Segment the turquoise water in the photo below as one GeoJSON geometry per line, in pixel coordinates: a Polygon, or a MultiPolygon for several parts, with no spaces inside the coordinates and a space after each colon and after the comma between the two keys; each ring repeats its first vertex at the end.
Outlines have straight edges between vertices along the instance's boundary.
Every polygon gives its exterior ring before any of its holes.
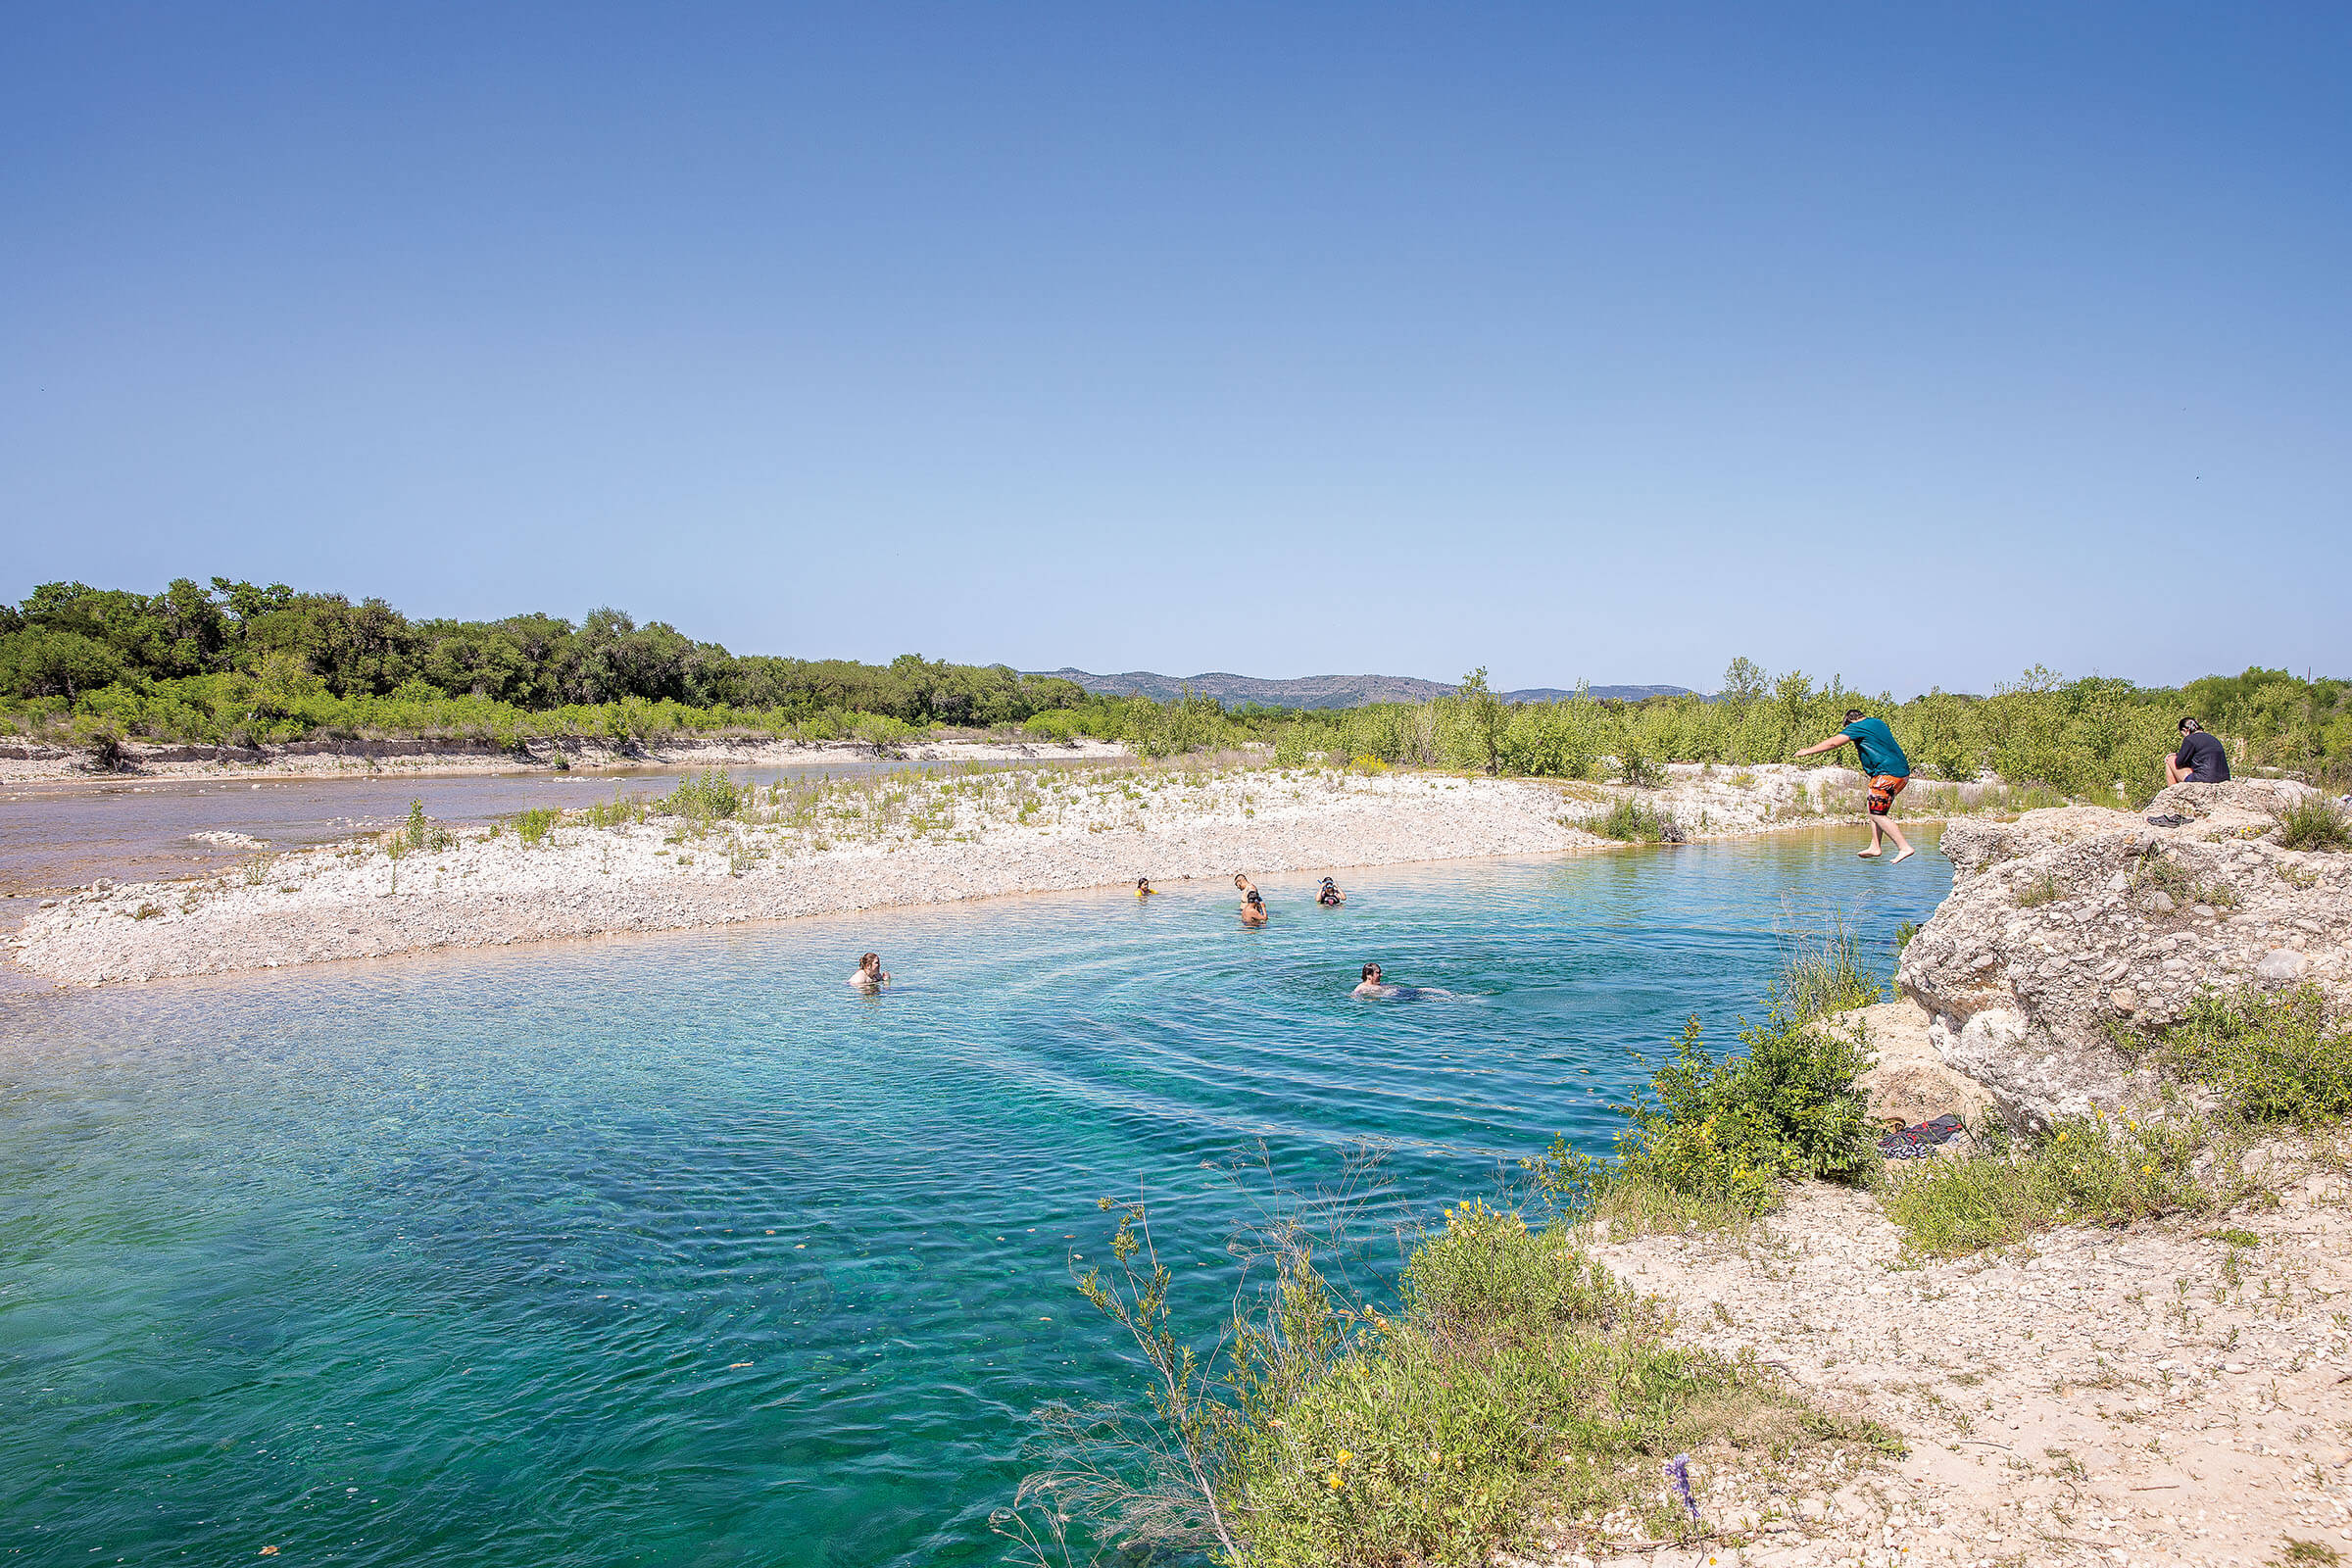
{"type": "Polygon", "coordinates": [[[1941,858],[1865,866],[1848,832],[1570,858],[1406,867],[1350,876],[1344,909],[1314,909],[1309,877],[1263,878],[1275,923],[1241,931],[1224,889],[1085,894],[45,997],[0,1014],[0,1553],[50,1563],[259,1560],[352,1563],[878,1565],[998,1560],[985,1520],[1018,1482],[1027,1412],[1047,1397],[1131,1388],[1116,1343],[1068,1289],[1064,1265],[1105,1235],[1095,1199],[1149,1188],[1194,1321],[1210,1321],[1234,1283],[1222,1242],[1243,1201],[1210,1164],[1262,1147],[1286,1182],[1324,1180],[1357,1139],[1390,1141],[1399,1199],[1417,1214],[1494,1183],[1498,1165],[1561,1131],[1602,1148],[1617,1099],[1692,1009],[1725,1041],[1774,966],[1780,932],[1841,908],[1879,938],[1930,911],[1950,884],[1941,858]],[[1384,1005],[1347,997],[1364,959],[1453,997],[1384,1005]],[[867,946],[901,978],[878,999],[843,983],[867,946]]]}

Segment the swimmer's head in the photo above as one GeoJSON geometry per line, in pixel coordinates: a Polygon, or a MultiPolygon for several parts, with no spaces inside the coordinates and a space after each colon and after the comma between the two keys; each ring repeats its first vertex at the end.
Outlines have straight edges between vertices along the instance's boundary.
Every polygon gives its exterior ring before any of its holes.
{"type": "Polygon", "coordinates": [[[866,972],[873,972],[879,970],[880,962],[878,953],[868,952],[861,956],[858,964],[859,969],[866,972]]]}
{"type": "Polygon", "coordinates": [[[1139,877],[1136,885],[1139,890],[1149,890],[1149,882],[1148,877],[1139,877]]]}
{"type": "Polygon", "coordinates": [[[1237,889],[1248,889],[1248,879],[1244,873],[1234,873],[1233,882],[1237,889]]]}
{"type": "Polygon", "coordinates": [[[1368,962],[1362,966],[1361,977],[1364,982],[1377,984],[1381,980],[1382,970],[1380,965],[1368,962]]]}
{"type": "Polygon", "coordinates": [[[1250,889],[1245,896],[1245,902],[1253,906],[1262,906],[1262,901],[1260,894],[1255,889],[1250,889]]]}
{"type": "Polygon", "coordinates": [[[1336,886],[1334,879],[1327,876],[1321,880],[1321,886],[1328,889],[1336,886]]]}

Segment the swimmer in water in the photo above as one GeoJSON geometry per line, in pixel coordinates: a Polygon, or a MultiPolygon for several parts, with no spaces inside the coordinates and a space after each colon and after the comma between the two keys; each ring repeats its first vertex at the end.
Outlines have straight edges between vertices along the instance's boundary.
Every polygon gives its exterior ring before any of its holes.
{"type": "Polygon", "coordinates": [[[1402,985],[1386,982],[1380,964],[1367,962],[1362,968],[1360,984],[1350,993],[1353,997],[1365,999],[1409,1002],[1451,998],[1453,994],[1439,988],[1402,985]]]}
{"type": "Polygon", "coordinates": [[[1319,905],[1327,907],[1341,906],[1345,901],[1345,897],[1332,878],[1326,876],[1322,881],[1317,901],[1319,905]]]}
{"type": "Polygon", "coordinates": [[[1233,878],[1234,885],[1238,891],[1246,896],[1256,893],[1253,882],[1244,873],[1236,873],[1233,878]]]}
{"type": "Polygon", "coordinates": [[[1151,886],[1147,877],[1139,877],[1136,886],[1136,895],[1139,899],[1151,897],[1156,891],[1151,886]]]}
{"type": "Polygon", "coordinates": [[[892,976],[883,971],[878,954],[869,952],[862,955],[858,968],[848,980],[851,985],[869,992],[877,991],[882,984],[891,980],[892,976]]]}
{"type": "Polygon", "coordinates": [[[1259,893],[1252,887],[1246,892],[1240,910],[1241,921],[1247,926],[1261,926],[1267,923],[1269,915],[1259,893]]]}

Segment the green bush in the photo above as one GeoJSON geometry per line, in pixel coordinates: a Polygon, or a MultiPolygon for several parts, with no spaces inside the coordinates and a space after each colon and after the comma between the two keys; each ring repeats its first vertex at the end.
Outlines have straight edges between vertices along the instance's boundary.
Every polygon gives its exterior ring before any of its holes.
{"type": "Polygon", "coordinates": [[[698,774],[686,774],[670,795],[661,801],[657,807],[662,813],[680,816],[699,822],[733,818],[748,803],[748,792],[716,767],[698,774]]]}
{"type": "Polygon", "coordinates": [[[1634,1125],[1617,1139],[1623,1178],[1753,1214],[1771,1207],[1783,1180],[1855,1177],[1873,1156],[1871,1124],[1855,1080],[1871,1059],[1858,1031],[1793,1017],[1777,1005],[1764,1023],[1742,1028],[1743,1054],[1719,1059],[1706,1050],[1695,1014],[1689,1020],[1672,1061],[1655,1073],[1649,1090],[1626,1108],[1634,1125]]]}
{"type": "Polygon", "coordinates": [[[2249,989],[2230,994],[2205,994],[2193,1000],[2183,1020],[2165,1032],[2157,1058],[2168,1070],[2220,1092],[2230,1114],[2247,1121],[2309,1124],[2352,1114],[2352,1031],[2330,1026],[2323,993],[2310,984],[2276,997],[2249,989]]]}
{"type": "Polygon", "coordinates": [[[1682,843],[1685,838],[1684,832],[1671,814],[1657,809],[1641,801],[1619,800],[1608,814],[1584,824],[1591,830],[1602,836],[1630,843],[1682,843]]]}
{"type": "Polygon", "coordinates": [[[535,807],[518,814],[514,819],[515,832],[525,846],[534,846],[542,842],[561,819],[563,814],[561,810],[535,807]]]}

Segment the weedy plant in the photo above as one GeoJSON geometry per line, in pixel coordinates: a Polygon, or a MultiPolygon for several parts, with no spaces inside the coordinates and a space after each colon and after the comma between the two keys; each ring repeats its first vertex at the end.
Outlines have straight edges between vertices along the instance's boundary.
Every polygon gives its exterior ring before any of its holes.
{"type": "Polygon", "coordinates": [[[694,832],[706,831],[711,822],[734,818],[748,803],[748,791],[714,766],[701,773],[685,775],[671,794],[661,801],[657,807],[662,812],[685,818],[694,832]]]}
{"type": "Polygon", "coordinates": [[[1671,813],[1659,810],[1640,801],[1621,798],[1606,815],[1584,824],[1592,831],[1602,836],[1630,843],[1684,843],[1687,835],[1671,813]]]}
{"type": "Polygon", "coordinates": [[[2306,985],[2282,994],[2267,994],[2251,988],[2228,994],[2207,993],[2193,1000],[2183,1019],[2166,1031],[2154,1053],[2159,1065],[2180,1076],[2218,1090],[2230,1114],[2249,1123],[2287,1122],[2308,1125],[2352,1114],[2352,1032],[2329,1024],[2325,998],[2316,986],[2306,985]]]}
{"type": "Polygon", "coordinates": [[[2192,1119],[2175,1115],[2159,1121],[2096,1114],[2060,1122],[2041,1138],[1998,1155],[1915,1161],[1889,1178],[1884,1205],[1916,1254],[1952,1257],[2020,1241],[2035,1231],[2072,1223],[2118,1224],[2178,1211],[2206,1212],[2215,1200],[2192,1175],[2191,1160],[2209,1143],[2209,1130],[2192,1119]]]}
{"type": "Polygon", "coordinates": [[[2323,795],[2306,795],[2277,816],[2278,826],[2277,843],[2282,848],[2295,851],[2343,852],[2352,849],[2352,820],[2323,795]]]}
{"type": "Polygon", "coordinates": [[[2065,895],[2055,875],[2046,872],[2027,881],[2018,888],[2014,896],[2015,906],[2022,908],[2037,907],[2055,903],[2065,895]]]}
{"type": "Polygon", "coordinates": [[[541,843],[561,820],[564,814],[561,810],[535,807],[520,813],[513,820],[518,840],[527,846],[535,846],[541,843]]]}
{"type": "Polygon", "coordinates": [[[1286,1232],[1265,1286],[1244,1296],[1213,1354],[1197,1359],[1165,1327],[1170,1271],[1152,1253],[1141,1205],[1122,1207],[1109,1273],[1080,1279],[1089,1299],[1132,1334],[1151,1371],[1154,1410],[1147,1433],[1128,1420],[1120,1447],[1102,1448],[1108,1417],[1081,1427],[1085,1458],[1033,1476],[996,1526],[1039,1565],[1191,1551],[1268,1568],[1484,1563],[1497,1547],[1523,1545],[1538,1511],[1576,1520],[1563,1534],[1595,1537],[1603,1515],[1634,1516],[1651,1537],[1688,1540],[1704,1527],[1656,1482],[1666,1455],[1689,1454],[1699,1470],[1739,1455],[1755,1464],[1841,1450],[1854,1460],[1901,1448],[1886,1431],[1812,1411],[1752,1358],[1731,1362],[1670,1345],[1657,1311],[1591,1261],[1563,1222],[1532,1226],[1519,1212],[1475,1200],[1454,1207],[1411,1249],[1397,1309],[1389,1313],[1343,1289],[1299,1231],[1286,1232]]]}

